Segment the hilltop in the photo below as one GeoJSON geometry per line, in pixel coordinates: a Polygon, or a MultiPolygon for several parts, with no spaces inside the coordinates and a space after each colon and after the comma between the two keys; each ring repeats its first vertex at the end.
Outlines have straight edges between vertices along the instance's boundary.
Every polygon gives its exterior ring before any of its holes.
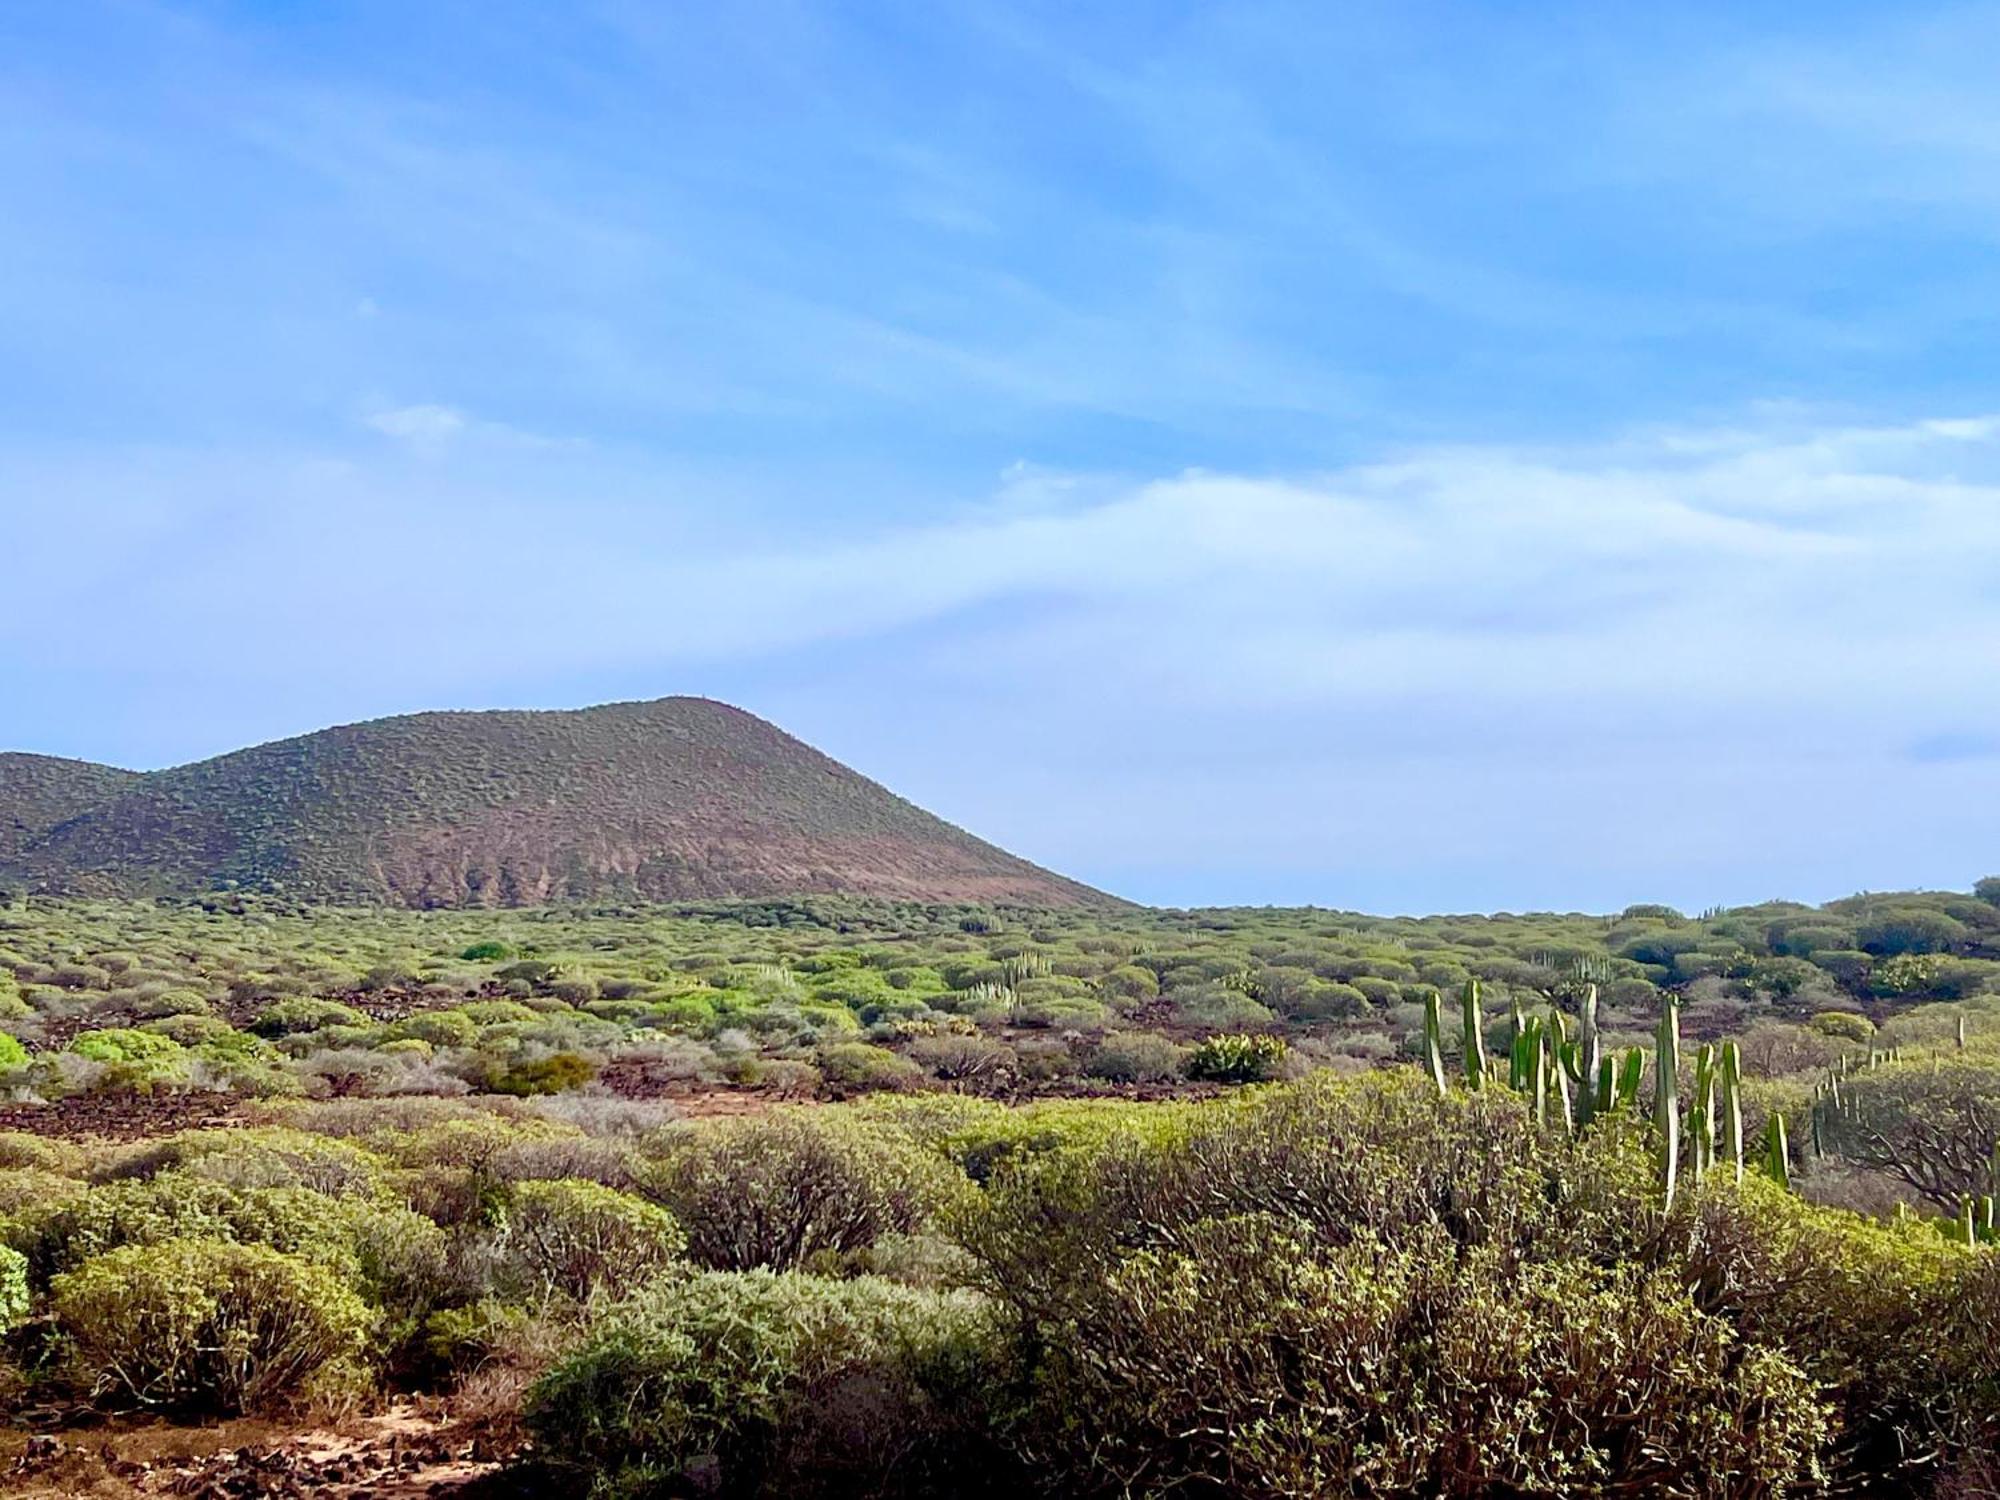
{"type": "Polygon", "coordinates": [[[1110,899],[972,837],[751,714],[709,699],[673,697],[570,711],[430,712],[338,727],[159,772],[141,773],[29,755],[0,756],[0,875],[33,889],[91,894],[189,895],[217,889],[256,889],[306,901],[429,907],[539,905],[564,901],[725,899],[832,893],[921,901],[1069,905],[1110,899]]]}

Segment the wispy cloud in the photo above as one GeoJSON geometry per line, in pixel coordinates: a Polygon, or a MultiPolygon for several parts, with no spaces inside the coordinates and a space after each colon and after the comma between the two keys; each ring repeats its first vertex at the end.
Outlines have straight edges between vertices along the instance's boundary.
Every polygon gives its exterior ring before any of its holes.
{"type": "Polygon", "coordinates": [[[364,418],[366,425],[387,436],[420,443],[438,443],[461,434],[467,426],[464,414],[450,407],[432,404],[420,404],[375,412],[364,418]]]}

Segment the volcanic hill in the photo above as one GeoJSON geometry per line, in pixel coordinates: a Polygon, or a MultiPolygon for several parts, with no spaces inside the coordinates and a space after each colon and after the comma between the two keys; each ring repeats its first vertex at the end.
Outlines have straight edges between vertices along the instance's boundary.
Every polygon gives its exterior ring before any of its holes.
{"type": "Polygon", "coordinates": [[[938,903],[1097,904],[1112,898],[1026,862],[937,818],[753,715],[710,699],[676,697],[567,711],[430,712],[337,727],[158,772],[139,773],[34,755],[0,755],[0,881],[35,890],[83,894],[194,895],[220,889],[257,890],[302,901],[427,907],[539,905],[566,901],[747,899],[838,893],[938,903]]]}

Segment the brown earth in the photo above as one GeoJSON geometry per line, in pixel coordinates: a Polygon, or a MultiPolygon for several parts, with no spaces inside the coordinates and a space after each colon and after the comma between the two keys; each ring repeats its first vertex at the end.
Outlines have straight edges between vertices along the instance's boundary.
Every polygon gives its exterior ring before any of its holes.
{"type": "Polygon", "coordinates": [[[111,1422],[0,1437],[0,1493],[32,1500],[134,1500],[138,1497],[185,1496],[205,1500],[269,1497],[274,1500],[523,1500],[548,1491],[506,1467],[524,1455],[517,1438],[497,1436],[474,1423],[455,1421],[448,1407],[432,1400],[394,1402],[387,1410],[332,1426],[291,1429],[256,1418],[192,1428],[157,1422],[111,1422]]]}

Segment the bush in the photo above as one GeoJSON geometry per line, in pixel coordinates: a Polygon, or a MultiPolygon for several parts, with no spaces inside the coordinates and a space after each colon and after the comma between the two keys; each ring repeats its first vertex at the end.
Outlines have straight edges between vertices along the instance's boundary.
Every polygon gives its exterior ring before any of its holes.
{"type": "Polygon", "coordinates": [[[498,1069],[488,1075],[487,1086],[493,1092],[520,1097],[559,1093],[584,1086],[596,1077],[596,1068],[589,1060],[575,1053],[564,1052],[498,1069]]]}
{"type": "Polygon", "coordinates": [[[1287,1045],[1281,1038],[1267,1035],[1223,1035],[1203,1039],[1189,1054],[1186,1065],[1187,1075],[1193,1079],[1240,1083],[1266,1081],[1278,1076],[1288,1055],[1287,1045]]]}
{"type": "Polygon", "coordinates": [[[32,1302],[26,1258],[16,1251],[0,1246],[0,1335],[10,1331],[19,1325],[28,1315],[32,1302]]]}
{"type": "Polygon", "coordinates": [[[264,1409],[356,1372],[376,1319],[358,1297],[326,1269],[260,1245],[184,1239],[114,1250],[55,1280],[51,1296],[53,1319],[70,1342],[77,1381],[95,1397],[117,1395],[149,1407],[224,1415],[264,1409]]]}
{"type": "Polygon", "coordinates": [[[687,1242],[672,1214],[650,1203],[589,1181],[571,1180],[521,1182],[508,1197],[497,1249],[496,1282],[501,1294],[545,1301],[557,1296],[582,1301],[599,1294],[614,1297],[628,1295],[679,1257],[687,1242]]]}
{"type": "Polygon", "coordinates": [[[0,1131],[0,1168],[31,1168],[43,1171],[68,1174],[80,1170],[83,1165],[83,1153],[71,1143],[19,1131],[0,1131]]]}
{"type": "Polygon", "coordinates": [[[1166,1037],[1151,1032],[1133,1031],[1112,1034],[1104,1038],[1092,1052],[1085,1071],[1091,1076],[1115,1082],[1161,1082],[1177,1078],[1185,1067],[1186,1051],[1166,1037]]]}
{"type": "Polygon", "coordinates": [[[10,1033],[0,1032],[0,1071],[5,1071],[26,1066],[30,1057],[26,1049],[20,1041],[10,1033]]]}
{"type": "Polygon", "coordinates": [[[182,1057],[183,1049],[169,1037],[130,1028],[107,1028],[78,1034],[67,1050],[76,1056],[107,1064],[125,1064],[145,1068],[168,1067],[182,1057]]]}
{"type": "Polygon", "coordinates": [[[992,1447],[990,1409],[1004,1381],[1005,1347],[994,1319],[978,1299],[921,1291],[870,1278],[841,1281],[753,1272],[700,1275],[642,1297],[601,1317],[584,1345],[559,1363],[532,1391],[526,1417],[541,1453],[574,1478],[563,1492],[626,1495],[687,1492],[777,1496],[901,1496],[1021,1492],[1026,1478],[992,1447]]]}
{"type": "Polygon", "coordinates": [[[1726,1475],[1733,1493],[1771,1494],[1814,1481],[1826,1423],[1812,1382],[1778,1355],[1737,1349],[1727,1321],[1701,1313],[1671,1275],[1564,1262],[1521,1270],[1493,1251],[1465,1251],[1434,1230],[1392,1247],[1365,1237],[1334,1247],[1268,1216],[1206,1220],[1184,1230],[1174,1246],[1139,1251],[1116,1265],[1070,1319],[1052,1329],[1021,1440],[1084,1493],[1115,1473],[1145,1492],[1277,1497],[1329,1494],[1694,1494],[1726,1475]]]}
{"type": "Polygon", "coordinates": [[[1812,1016],[1807,1024],[1813,1030],[1824,1036],[1866,1044],[1876,1037],[1876,1027],[1866,1016],[1851,1012],[1839,1011],[1823,1011],[1812,1016]]]}
{"type": "Polygon", "coordinates": [[[293,1129],[267,1128],[191,1130],[143,1144],[102,1163],[98,1173],[101,1178],[149,1177],[179,1167],[198,1177],[238,1187],[305,1187],[334,1196],[375,1194],[381,1186],[382,1158],[351,1143],[293,1129]]]}
{"type": "Polygon", "coordinates": [[[918,1065],[886,1049],[861,1042],[839,1042],[820,1048],[815,1062],[827,1085],[842,1090],[890,1089],[907,1087],[921,1080],[924,1072],[918,1065]]]}
{"type": "Polygon", "coordinates": [[[309,998],[293,998],[279,1001],[267,1007],[252,1020],[248,1029],[257,1035],[270,1038],[309,1033],[333,1026],[364,1027],[369,1019],[359,1011],[339,1002],[309,998]]]}
{"type": "Polygon", "coordinates": [[[181,1172],[167,1172],[149,1180],[117,1182],[79,1195],[61,1195],[17,1212],[4,1228],[5,1242],[25,1255],[37,1285],[115,1248],[188,1238],[259,1244],[321,1264],[385,1304],[421,1302],[443,1262],[443,1236],[436,1226],[404,1207],[366,1199],[336,1199],[303,1187],[234,1187],[181,1172]]]}
{"type": "Polygon", "coordinates": [[[903,1135],[846,1118],[785,1109],[757,1118],[712,1122],[680,1135],[645,1182],[648,1195],[665,1204],[688,1233],[688,1255],[700,1265],[717,1269],[793,1269],[823,1253],[839,1254],[867,1248],[884,1234],[916,1232],[967,1186],[961,1175],[903,1135]]]}

